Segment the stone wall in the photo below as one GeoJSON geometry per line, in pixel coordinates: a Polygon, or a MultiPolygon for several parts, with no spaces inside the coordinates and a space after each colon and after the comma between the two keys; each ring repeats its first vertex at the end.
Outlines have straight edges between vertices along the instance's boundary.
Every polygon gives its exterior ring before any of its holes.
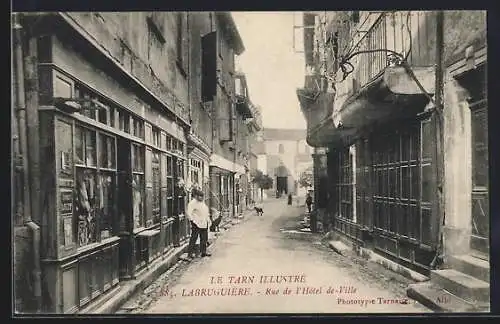
{"type": "Polygon", "coordinates": [[[32,249],[32,239],[28,227],[22,226],[14,227],[14,240],[13,244],[14,254],[13,271],[15,283],[14,287],[15,287],[14,295],[15,301],[15,312],[18,313],[29,312],[33,311],[35,306],[33,297],[34,293],[31,284],[32,280],[31,271],[33,270],[32,249]]]}

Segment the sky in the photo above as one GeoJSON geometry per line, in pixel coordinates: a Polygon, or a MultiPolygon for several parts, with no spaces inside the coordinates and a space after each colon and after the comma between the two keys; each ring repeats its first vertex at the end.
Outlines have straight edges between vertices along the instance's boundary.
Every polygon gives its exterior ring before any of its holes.
{"type": "MultiPolygon", "coordinates": [[[[236,60],[236,68],[246,75],[249,94],[251,102],[261,107],[264,128],[291,128],[306,129],[305,120],[302,115],[296,93],[296,89],[304,85],[304,62],[303,53],[297,53],[294,49],[294,12],[231,12],[246,49],[236,60]]],[[[295,36],[297,45],[303,40],[299,37],[295,36]]]]}

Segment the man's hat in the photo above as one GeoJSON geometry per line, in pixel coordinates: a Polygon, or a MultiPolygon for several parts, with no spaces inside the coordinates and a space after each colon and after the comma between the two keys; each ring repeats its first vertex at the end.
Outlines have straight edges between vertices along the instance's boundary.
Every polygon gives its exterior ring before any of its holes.
{"type": "Polygon", "coordinates": [[[192,196],[202,196],[204,195],[203,191],[195,187],[195,188],[192,189],[192,196]]]}

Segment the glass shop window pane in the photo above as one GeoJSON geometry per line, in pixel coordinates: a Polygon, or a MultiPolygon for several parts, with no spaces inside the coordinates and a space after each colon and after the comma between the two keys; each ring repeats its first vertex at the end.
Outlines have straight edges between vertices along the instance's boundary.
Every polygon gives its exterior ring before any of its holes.
{"type": "Polygon", "coordinates": [[[95,166],[96,164],[96,135],[94,131],[86,130],[85,133],[86,154],[85,159],[86,157],[86,165],[89,166],[95,166]]]}
{"type": "Polygon", "coordinates": [[[101,239],[105,239],[111,236],[113,232],[114,216],[115,195],[114,193],[116,188],[115,179],[115,172],[101,172],[99,175],[100,189],[100,193],[98,209],[100,221],[101,239]]]}
{"type": "Polygon", "coordinates": [[[132,163],[133,171],[136,172],[143,172],[144,170],[144,147],[137,145],[133,144],[132,147],[133,147],[132,152],[132,163]]]}
{"type": "Polygon", "coordinates": [[[100,134],[100,148],[99,153],[100,157],[99,160],[99,166],[103,168],[112,168],[110,169],[116,168],[115,145],[115,138],[102,134],[100,134]]]}
{"type": "Polygon", "coordinates": [[[144,226],[144,180],[143,175],[139,174],[134,174],[133,177],[132,187],[133,197],[133,212],[134,228],[136,228],[144,226]]]}
{"type": "Polygon", "coordinates": [[[96,242],[98,238],[97,229],[98,216],[99,196],[96,175],[95,171],[82,168],[77,168],[76,175],[76,184],[75,215],[76,219],[75,223],[79,246],[84,246],[88,244],[96,242]]]}
{"type": "Polygon", "coordinates": [[[76,126],[75,131],[75,151],[76,159],[75,163],[78,164],[85,164],[85,144],[84,129],[80,127],[76,126]]]}

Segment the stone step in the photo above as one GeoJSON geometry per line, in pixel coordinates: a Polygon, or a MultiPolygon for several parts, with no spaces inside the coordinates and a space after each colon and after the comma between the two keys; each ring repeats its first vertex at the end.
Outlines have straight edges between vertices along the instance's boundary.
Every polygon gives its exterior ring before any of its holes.
{"type": "Polygon", "coordinates": [[[407,289],[407,293],[408,297],[413,299],[430,309],[436,312],[489,312],[489,305],[480,304],[476,305],[466,301],[435,285],[429,282],[410,284],[407,289]]]}
{"type": "Polygon", "coordinates": [[[489,302],[490,294],[490,287],[489,283],[478,279],[466,274],[453,269],[444,269],[442,270],[435,270],[431,271],[431,281],[451,293],[465,300],[473,303],[482,302],[489,302]]]}
{"type": "Polygon", "coordinates": [[[490,266],[488,261],[480,259],[471,255],[454,255],[449,257],[450,266],[458,271],[462,272],[471,276],[477,278],[486,282],[490,282],[490,266]]]}

